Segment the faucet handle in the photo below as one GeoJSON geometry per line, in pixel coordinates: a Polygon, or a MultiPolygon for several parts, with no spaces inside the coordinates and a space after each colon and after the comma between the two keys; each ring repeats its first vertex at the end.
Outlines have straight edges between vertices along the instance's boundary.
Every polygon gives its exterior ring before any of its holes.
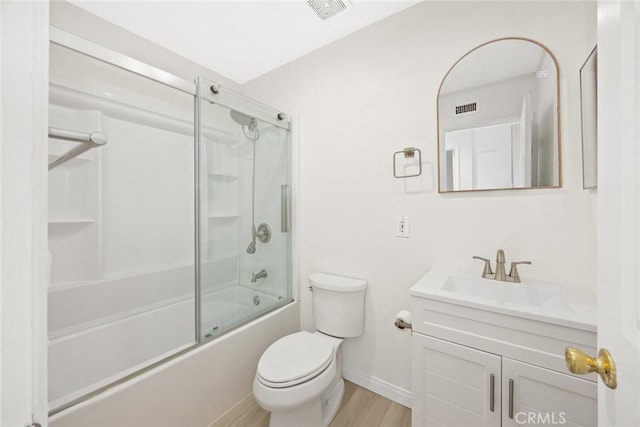
{"type": "Polygon", "coordinates": [[[490,259],[485,258],[477,256],[473,256],[473,259],[476,259],[484,261],[485,263],[482,275],[483,278],[490,278],[493,274],[491,267],[491,263],[490,259]]]}
{"type": "Polygon", "coordinates": [[[526,264],[530,265],[533,263],[530,261],[521,261],[517,262],[511,262],[511,267],[510,271],[508,275],[512,280],[512,281],[516,283],[520,283],[521,282],[517,268],[518,263],[519,264],[526,264]]]}

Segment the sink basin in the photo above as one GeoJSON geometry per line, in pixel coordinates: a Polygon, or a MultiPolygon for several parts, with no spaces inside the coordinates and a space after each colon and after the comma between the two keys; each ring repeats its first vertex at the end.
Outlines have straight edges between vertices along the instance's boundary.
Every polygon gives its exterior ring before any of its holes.
{"type": "Polygon", "coordinates": [[[543,307],[553,310],[572,310],[571,306],[559,290],[529,284],[502,282],[480,278],[476,279],[449,275],[443,283],[441,289],[444,291],[491,300],[500,305],[507,305],[511,304],[529,307],[543,307]]]}
{"type": "Polygon", "coordinates": [[[594,292],[586,287],[552,284],[525,280],[521,283],[503,282],[482,278],[478,275],[452,271],[441,268],[434,268],[419,280],[409,291],[412,296],[476,308],[569,326],[584,325],[595,328],[596,316],[596,300],[594,292]]]}

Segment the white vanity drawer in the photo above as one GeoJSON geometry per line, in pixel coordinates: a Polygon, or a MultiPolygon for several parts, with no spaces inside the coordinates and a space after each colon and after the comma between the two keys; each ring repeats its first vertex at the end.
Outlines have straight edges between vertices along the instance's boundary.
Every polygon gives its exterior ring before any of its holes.
{"type": "MultiPolygon", "coordinates": [[[[413,296],[410,301],[413,315],[413,333],[418,333],[442,339],[525,362],[538,366],[571,375],[565,366],[564,353],[566,347],[577,347],[589,354],[596,354],[596,332],[585,329],[524,318],[492,311],[413,296]]],[[[579,377],[596,382],[596,376],[594,375],[579,377]]]]}

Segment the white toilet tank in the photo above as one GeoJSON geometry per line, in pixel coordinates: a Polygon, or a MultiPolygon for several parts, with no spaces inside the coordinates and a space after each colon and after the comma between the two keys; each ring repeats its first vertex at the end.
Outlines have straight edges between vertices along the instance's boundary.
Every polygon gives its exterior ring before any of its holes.
{"type": "Polygon", "coordinates": [[[317,330],[331,336],[346,338],[360,336],[364,328],[364,305],[367,282],[364,280],[344,277],[323,273],[313,273],[308,276],[313,291],[312,300],[314,322],[317,330]]]}

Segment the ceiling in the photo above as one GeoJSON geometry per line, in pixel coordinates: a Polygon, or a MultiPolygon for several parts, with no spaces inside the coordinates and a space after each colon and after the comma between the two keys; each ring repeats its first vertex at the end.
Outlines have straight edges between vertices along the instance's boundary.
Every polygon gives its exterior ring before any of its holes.
{"type": "Polygon", "coordinates": [[[71,0],[72,3],[88,11],[239,83],[244,83],[373,23],[415,4],[421,0],[343,0],[347,9],[324,21],[319,18],[305,0],[272,1],[268,0],[248,1],[244,0],[222,1],[217,0],[201,1],[185,1],[71,0]]]}

